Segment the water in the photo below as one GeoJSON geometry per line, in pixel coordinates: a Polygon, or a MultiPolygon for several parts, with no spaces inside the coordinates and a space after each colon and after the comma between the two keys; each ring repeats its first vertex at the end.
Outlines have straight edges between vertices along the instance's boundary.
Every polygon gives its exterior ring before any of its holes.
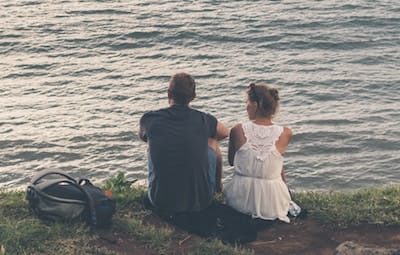
{"type": "MultiPolygon", "coordinates": [[[[166,87],[170,75],[178,71],[185,71],[193,74],[198,84],[197,96],[192,106],[213,114],[228,127],[246,119],[244,102],[246,86],[251,82],[264,82],[279,87],[282,100],[280,113],[274,121],[292,128],[295,135],[286,153],[285,166],[289,187],[300,190],[340,190],[400,183],[400,84],[400,2],[396,0],[320,1],[206,1],[123,1],[56,0],[52,1],[26,0],[0,1],[0,146],[0,188],[23,188],[36,171],[47,169],[62,169],[76,176],[83,176],[101,182],[121,171],[131,178],[146,179],[145,145],[137,137],[138,120],[145,111],[167,106],[166,87]]],[[[227,140],[222,143],[225,177],[232,171],[226,160],[227,140]]]]}

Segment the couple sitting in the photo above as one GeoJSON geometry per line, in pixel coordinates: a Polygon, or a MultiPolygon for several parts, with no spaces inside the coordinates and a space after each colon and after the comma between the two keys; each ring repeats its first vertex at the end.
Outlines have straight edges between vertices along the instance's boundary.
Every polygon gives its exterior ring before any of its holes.
{"type": "Polygon", "coordinates": [[[278,91],[274,88],[263,85],[250,84],[247,94],[247,109],[249,121],[235,125],[230,131],[213,116],[189,107],[189,103],[195,98],[195,82],[189,74],[179,73],[171,77],[168,90],[169,107],[144,114],[141,119],[139,135],[142,140],[148,143],[148,195],[147,206],[166,219],[183,226],[189,226],[195,222],[203,226],[214,225],[218,209],[215,205],[214,194],[222,191],[221,177],[222,173],[222,163],[221,154],[217,142],[229,136],[229,145],[228,154],[229,164],[234,166],[234,173],[232,178],[225,186],[223,191],[226,204],[218,203],[219,206],[234,208],[238,213],[263,220],[278,220],[289,222],[287,215],[291,198],[285,180],[283,169],[283,155],[292,136],[291,129],[273,124],[272,119],[278,107],[279,100],[278,91]]]}

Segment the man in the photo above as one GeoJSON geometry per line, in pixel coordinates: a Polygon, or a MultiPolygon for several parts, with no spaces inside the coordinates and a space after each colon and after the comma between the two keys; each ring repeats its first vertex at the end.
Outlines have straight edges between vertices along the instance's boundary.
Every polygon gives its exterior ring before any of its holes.
{"type": "Polygon", "coordinates": [[[168,97],[169,107],[144,114],[140,120],[139,138],[148,143],[148,162],[149,174],[148,197],[155,210],[166,215],[173,215],[177,213],[187,213],[200,212],[208,208],[213,201],[214,191],[220,191],[221,157],[217,141],[229,136],[229,130],[212,115],[190,108],[189,104],[195,97],[195,81],[188,73],[177,73],[171,77],[168,90],[168,97]],[[214,177],[219,175],[219,181],[214,177]]]}

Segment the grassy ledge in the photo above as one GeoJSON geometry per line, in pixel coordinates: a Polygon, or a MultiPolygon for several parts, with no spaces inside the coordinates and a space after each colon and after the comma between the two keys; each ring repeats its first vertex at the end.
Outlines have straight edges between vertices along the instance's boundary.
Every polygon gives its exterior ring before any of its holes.
{"type": "MultiPolygon", "coordinates": [[[[25,192],[0,190],[0,255],[25,254],[100,254],[108,255],[117,254],[119,252],[108,249],[98,240],[102,239],[97,232],[91,230],[84,224],[80,222],[43,223],[29,213],[25,196],[25,192]]],[[[388,187],[363,189],[351,192],[303,192],[294,194],[294,200],[309,211],[309,216],[326,225],[339,228],[347,228],[362,224],[400,225],[400,186],[389,186],[388,187]]],[[[128,236],[132,241],[143,249],[149,250],[153,254],[178,254],[176,250],[176,242],[185,238],[168,225],[153,224],[148,219],[151,213],[143,208],[142,201],[146,191],[142,188],[131,187],[132,181],[126,180],[123,174],[119,174],[104,183],[103,189],[113,189],[112,197],[117,203],[117,212],[113,219],[113,226],[107,231],[113,236],[128,236]]],[[[226,245],[217,240],[203,240],[199,238],[192,238],[188,247],[178,253],[180,254],[195,255],[209,254],[222,255],[228,254],[239,255],[255,254],[252,250],[226,245]]]]}
{"type": "Polygon", "coordinates": [[[320,222],[341,228],[345,228],[358,225],[365,223],[367,224],[390,225],[400,225],[400,186],[388,186],[379,188],[366,188],[350,192],[307,192],[295,194],[294,199],[303,207],[307,208],[312,216],[320,221],[320,222]]]}

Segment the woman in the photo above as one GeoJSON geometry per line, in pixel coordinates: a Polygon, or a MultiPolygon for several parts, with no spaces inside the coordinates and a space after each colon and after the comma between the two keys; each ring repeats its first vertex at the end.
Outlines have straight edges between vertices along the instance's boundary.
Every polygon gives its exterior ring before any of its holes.
{"type": "Polygon", "coordinates": [[[272,119],[278,109],[279,103],[279,97],[277,89],[264,85],[258,85],[251,83],[247,92],[247,110],[249,121],[238,124],[231,129],[228,153],[229,164],[234,167],[234,171],[232,179],[226,185],[224,190],[227,204],[242,213],[250,215],[254,218],[258,218],[266,220],[273,220],[278,219],[285,222],[289,222],[287,215],[291,198],[286,183],[283,168],[283,157],[293,133],[289,128],[280,126],[273,123],[272,119]]]}

